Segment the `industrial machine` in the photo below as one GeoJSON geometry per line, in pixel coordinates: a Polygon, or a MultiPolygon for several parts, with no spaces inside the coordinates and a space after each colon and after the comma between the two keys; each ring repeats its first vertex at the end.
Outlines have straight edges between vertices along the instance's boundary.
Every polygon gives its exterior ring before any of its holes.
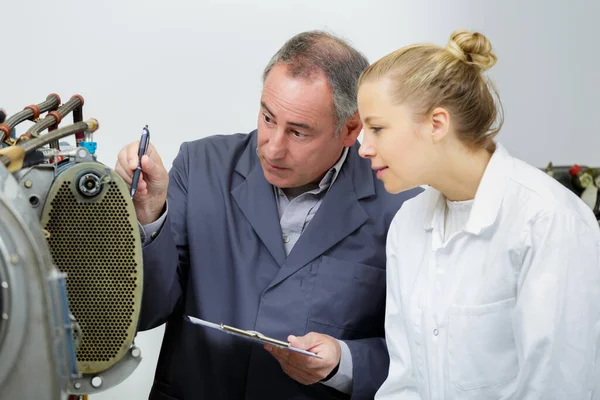
{"type": "Polygon", "coordinates": [[[0,399],[77,399],[113,387],[128,377],[141,362],[141,350],[135,344],[143,284],[142,254],[139,228],[127,185],[114,171],[97,160],[94,133],[99,127],[95,119],[83,120],[83,97],[76,95],[62,105],[59,95],[51,94],[41,103],[28,106],[10,117],[0,110],[0,399]],[[33,122],[26,132],[17,136],[17,126],[26,121],[33,122]],[[63,119],[71,113],[74,123],[64,124],[63,119]]]}
{"type": "Polygon", "coordinates": [[[600,225],[600,168],[595,167],[581,166],[576,164],[568,166],[555,166],[550,162],[544,170],[547,174],[553,177],[564,186],[581,198],[583,202],[591,208],[600,225]]]}

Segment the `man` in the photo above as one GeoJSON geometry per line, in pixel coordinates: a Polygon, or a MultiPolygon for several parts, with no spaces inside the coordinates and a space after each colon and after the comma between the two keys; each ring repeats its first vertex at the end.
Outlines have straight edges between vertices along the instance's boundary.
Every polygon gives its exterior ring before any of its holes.
{"type": "MultiPolygon", "coordinates": [[[[385,242],[388,226],[402,202],[419,192],[413,191],[395,196],[387,194],[367,162],[358,156],[356,139],[362,128],[356,105],[356,84],[361,72],[369,65],[365,58],[342,40],[322,32],[305,32],[290,39],[274,56],[266,68],[257,129],[249,134],[219,135],[183,144],[168,175],[154,147],[142,160],[143,175],[134,199],[138,219],[144,227],[144,293],[140,329],[149,329],[167,323],[151,399],[281,399],[372,398],[387,375],[389,360],[384,338],[385,284],[385,242]],[[261,345],[184,321],[184,315],[258,332],[320,355],[321,359],[261,345]]],[[[137,141],[121,150],[116,169],[128,183],[137,164],[137,141]]]]}

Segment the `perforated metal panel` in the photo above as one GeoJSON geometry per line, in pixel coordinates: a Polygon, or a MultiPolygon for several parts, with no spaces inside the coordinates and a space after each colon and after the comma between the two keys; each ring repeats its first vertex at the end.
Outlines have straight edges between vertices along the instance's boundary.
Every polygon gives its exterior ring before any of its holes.
{"type": "Polygon", "coordinates": [[[82,340],[77,352],[78,367],[82,373],[96,373],[104,371],[119,361],[129,349],[135,336],[142,294],[142,264],[140,236],[134,209],[125,184],[118,175],[101,164],[86,162],[74,166],[59,174],[50,190],[41,219],[42,226],[49,232],[48,242],[53,259],[59,270],[67,273],[67,290],[72,312],[82,329],[82,340]],[[97,194],[91,195],[90,173],[98,178],[97,194]]]}

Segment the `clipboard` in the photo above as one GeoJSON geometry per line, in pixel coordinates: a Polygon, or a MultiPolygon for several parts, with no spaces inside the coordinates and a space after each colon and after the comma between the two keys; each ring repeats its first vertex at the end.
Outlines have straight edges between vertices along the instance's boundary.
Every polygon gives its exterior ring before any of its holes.
{"type": "Polygon", "coordinates": [[[232,335],[263,344],[268,344],[276,347],[295,352],[308,356],[323,359],[318,355],[308,351],[292,347],[288,342],[282,341],[268,337],[256,331],[244,330],[222,324],[218,324],[206,321],[186,314],[183,319],[196,325],[203,326],[222,331],[232,335]]]}

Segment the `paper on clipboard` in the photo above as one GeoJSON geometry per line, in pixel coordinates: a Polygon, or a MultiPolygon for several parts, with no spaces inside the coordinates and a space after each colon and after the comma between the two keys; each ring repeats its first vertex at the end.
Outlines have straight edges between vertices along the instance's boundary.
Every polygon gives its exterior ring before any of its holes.
{"type": "Polygon", "coordinates": [[[210,322],[191,316],[185,315],[184,319],[194,324],[203,326],[222,331],[233,335],[264,344],[268,344],[280,348],[317,358],[323,358],[316,354],[308,351],[292,347],[289,343],[265,336],[258,332],[243,330],[222,324],[218,324],[210,322]]]}

